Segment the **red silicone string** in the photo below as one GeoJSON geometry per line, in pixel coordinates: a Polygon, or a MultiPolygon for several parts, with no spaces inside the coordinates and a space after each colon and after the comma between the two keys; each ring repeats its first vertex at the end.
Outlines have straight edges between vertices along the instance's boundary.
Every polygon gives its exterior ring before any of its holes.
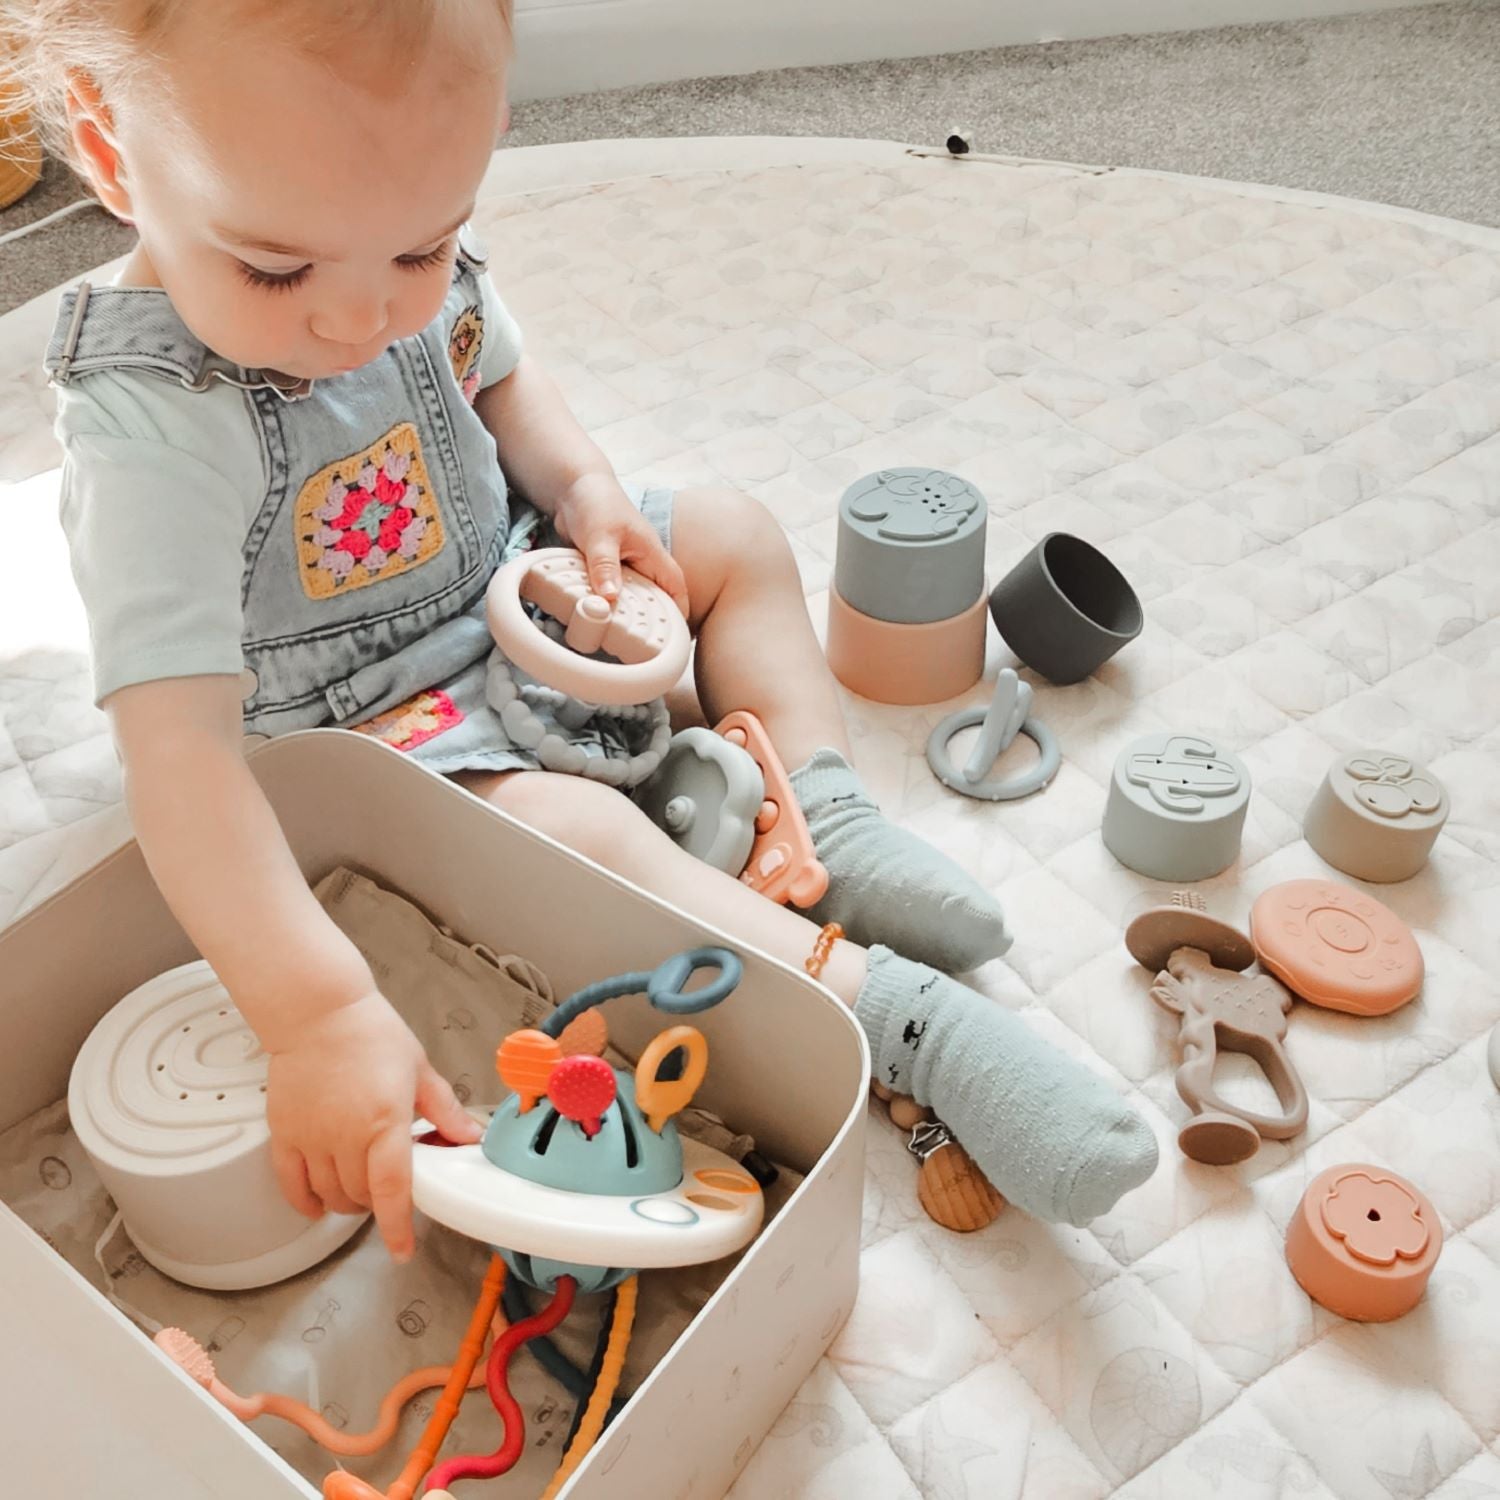
{"type": "Polygon", "coordinates": [[[508,1366],[512,1354],[530,1339],[553,1331],[570,1312],[578,1284],[571,1276],[560,1276],[550,1303],[535,1315],[511,1326],[492,1346],[486,1370],[489,1395],[503,1424],[504,1442],[492,1455],[459,1455],[432,1469],[423,1489],[427,1492],[448,1488],[457,1481],[470,1478],[495,1478],[509,1471],[522,1455],[525,1439],[524,1414],[508,1387],[508,1366]]]}

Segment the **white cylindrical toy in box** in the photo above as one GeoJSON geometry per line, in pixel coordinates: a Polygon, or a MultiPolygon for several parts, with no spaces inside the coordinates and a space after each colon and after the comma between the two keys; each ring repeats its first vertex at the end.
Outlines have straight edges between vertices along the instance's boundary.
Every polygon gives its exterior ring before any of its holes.
{"type": "Polygon", "coordinates": [[[199,961],[170,970],[132,991],[104,1016],[80,1049],[69,1080],[68,1105],[72,1127],[113,1199],[136,1248],[158,1271],[187,1284],[219,1292],[270,1285],[314,1265],[351,1238],[368,1216],[328,1214],[312,1223],[287,1203],[273,1170],[265,1103],[268,1058],[207,962],[199,961]]]}

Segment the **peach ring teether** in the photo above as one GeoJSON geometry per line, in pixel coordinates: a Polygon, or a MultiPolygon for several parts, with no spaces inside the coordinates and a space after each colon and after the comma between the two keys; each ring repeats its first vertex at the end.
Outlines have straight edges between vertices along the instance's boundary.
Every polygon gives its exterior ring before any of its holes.
{"type": "Polygon", "coordinates": [[[624,566],[621,593],[613,605],[591,589],[584,556],[572,548],[537,549],[517,557],[497,570],[487,590],[486,608],[490,631],[505,657],[541,683],[589,703],[604,705],[637,705],[661,696],[677,682],[686,666],[691,646],[687,623],[671,597],[635,570],[624,566]],[[562,645],[553,639],[528,615],[523,603],[531,603],[565,627],[562,645]],[[608,662],[595,656],[601,652],[616,659],[608,662]]]}

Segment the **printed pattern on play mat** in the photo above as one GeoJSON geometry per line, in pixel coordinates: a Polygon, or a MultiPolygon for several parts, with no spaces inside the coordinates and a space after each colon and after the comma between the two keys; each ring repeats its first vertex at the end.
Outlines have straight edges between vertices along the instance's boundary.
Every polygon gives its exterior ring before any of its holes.
{"type": "MultiPolygon", "coordinates": [[[[985,806],[945,793],[922,762],[924,736],[944,711],[849,703],[858,762],[887,808],[973,869],[1005,901],[1017,946],[975,982],[1127,1091],[1161,1138],[1156,1178],[1084,1232],[1044,1226],[1009,1212],[982,1234],[955,1238],[922,1217],[901,1139],[883,1122],[872,1134],[862,1292],[850,1324],[739,1479],[735,1500],[1129,1496],[1468,1500],[1500,1495],[1500,1101],[1482,1057],[1500,997],[1500,237],[1202,182],[1031,165],[915,159],[900,168],[829,166],[644,178],[489,202],[477,214],[499,286],[539,354],[624,477],[749,488],[787,526],[820,620],[842,487],[879,466],[926,463],[958,469],[989,497],[991,580],[1049,530],[1072,530],[1105,547],[1143,594],[1146,633],[1093,680],[1064,690],[1037,683],[1037,714],[1060,735],[1065,764],[1051,789],[1018,805],[985,806]],[[1301,812],[1335,753],[1375,745],[1425,760],[1451,789],[1454,815],[1427,871],[1381,895],[1417,929],[1430,974],[1420,1001],[1378,1021],[1295,1007],[1287,1045],[1314,1099],[1307,1133],[1230,1170],[1186,1163],[1175,1148],[1174,1031],[1118,940],[1123,911],[1149,884],[1114,864],[1097,834],[1116,749],[1139,732],[1205,730],[1245,757],[1255,782],[1240,865],[1205,887],[1211,907],[1236,920],[1265,886],[1324,869],[1299,836],[1301,812]],[[1410,1176],[1437,1205],[1450,1238],[1421,1308],[1388,1327],[1347,1325],[1310,1304],[1286,1271],[1280,1239],[1303,1186],[1324,1165],[1364,1159],[1410,1176]]],[[[0,779],[29,763],[36,804],[0,795],[0,918],[56,873],[58,848],[24,837],[110,799],[113,777],[73,652],[54,652],[0,678],[0,779]]]]}

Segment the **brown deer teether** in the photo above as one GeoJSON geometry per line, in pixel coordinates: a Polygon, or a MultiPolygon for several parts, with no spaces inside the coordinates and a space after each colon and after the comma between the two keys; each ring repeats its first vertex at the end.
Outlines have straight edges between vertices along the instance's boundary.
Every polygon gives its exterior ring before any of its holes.
{"type": "Polygon", "coordinates": [[[1283,1045],[1293,995],[1270,975],[1244,973],[1251,956],[1247,939],[1235,929],[1206,915],[1199,899],[1179,893],[1171,906],[1160,907],[1136,919],[1126,934],[1127,947],[1140,962],[1160,969],[1150,992],[1153,1000],[1181,1018],[1179,1035],[1182,1057],[1175,1080],[1178,1093],[1195,1114],[1179,1134],[1179,1145],[1187,1157],[1206,1164],[1228,1165],[1251,1157],[1262,1139],[1286,1139],[1299,1133],[1306,1125],[1309,1100],[1283,1045]],[[1265,1116],[1222,1100],[1214,1088],[1213,1075],[1219,1049],[1251,1056],[1275,1091],[1283,1114],[1265,1116]]]}

